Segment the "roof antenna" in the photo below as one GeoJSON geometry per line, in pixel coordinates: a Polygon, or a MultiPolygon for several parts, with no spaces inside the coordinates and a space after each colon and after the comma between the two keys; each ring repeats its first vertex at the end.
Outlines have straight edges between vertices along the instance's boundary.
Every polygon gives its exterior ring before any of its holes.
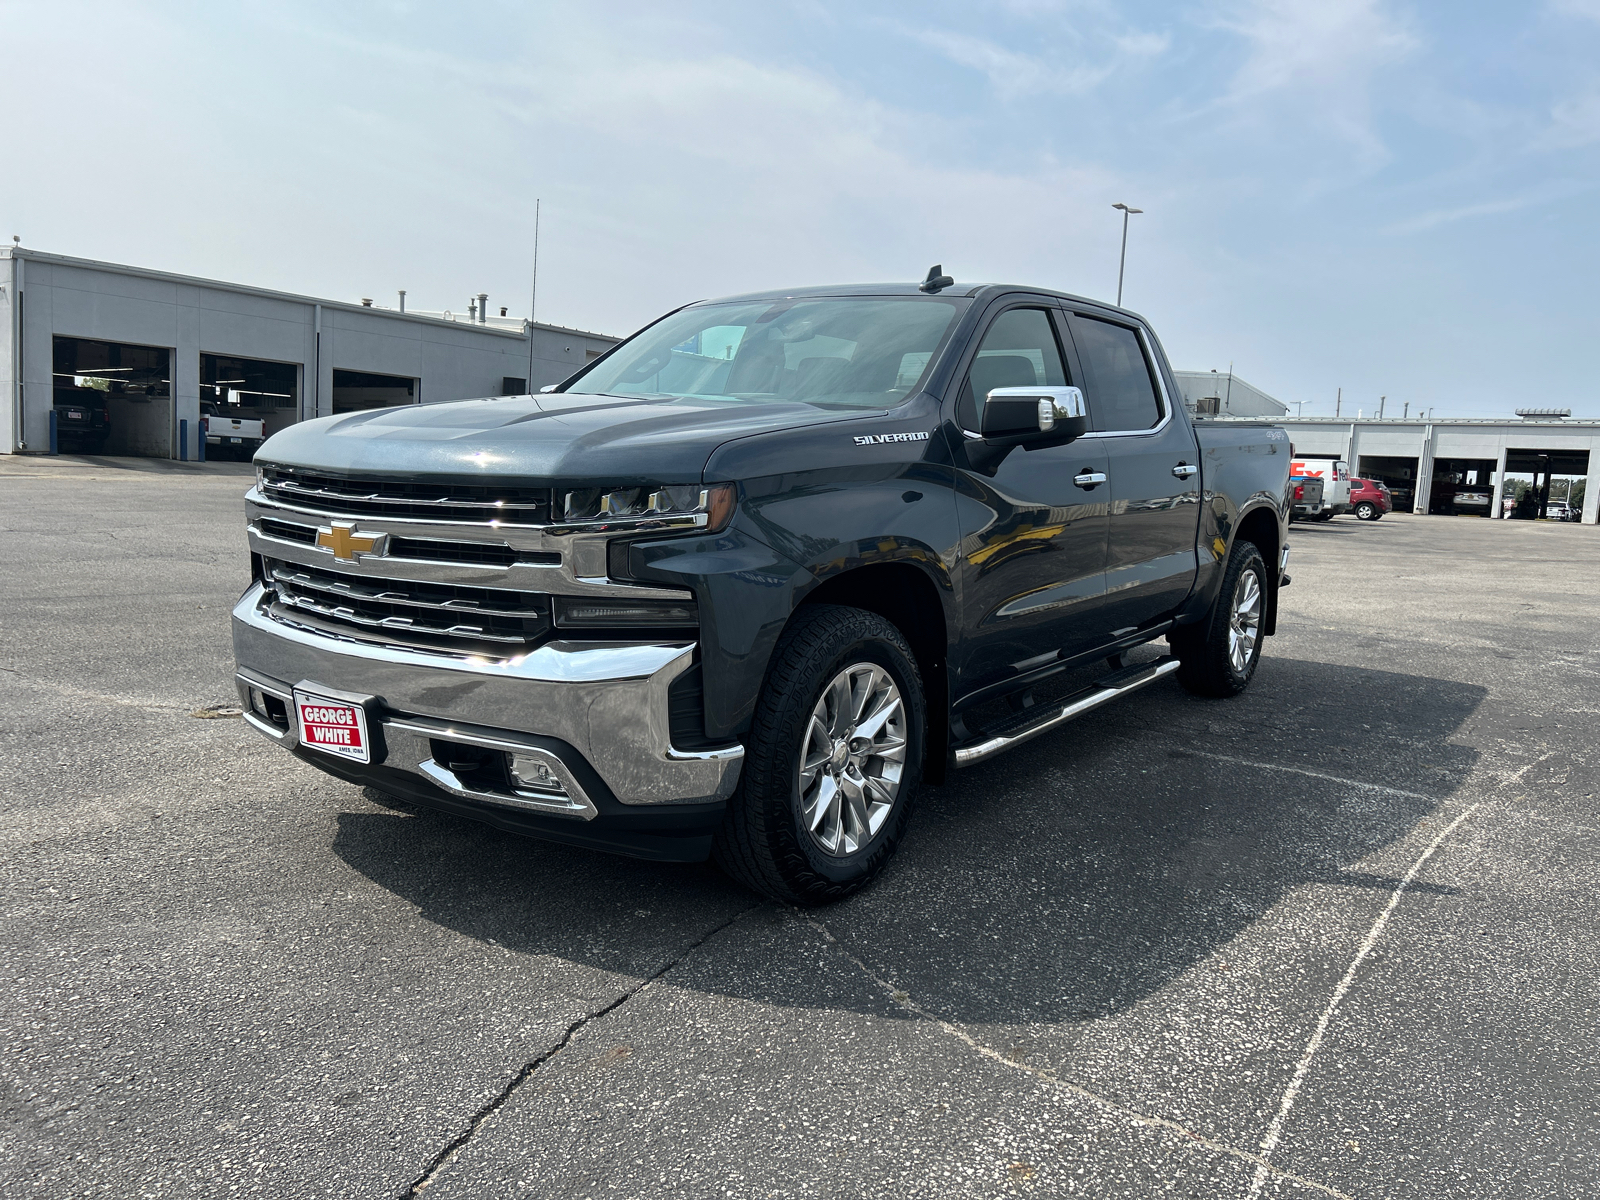
{"type": "Polygon", "coordinates": [[[955,281],[952,277],[943,274],[942,264],[936,264],[929,269],[925,279],[919,286],[919,290],[926,293],[936,293],[942,289],[953,285],[955,281]]]}

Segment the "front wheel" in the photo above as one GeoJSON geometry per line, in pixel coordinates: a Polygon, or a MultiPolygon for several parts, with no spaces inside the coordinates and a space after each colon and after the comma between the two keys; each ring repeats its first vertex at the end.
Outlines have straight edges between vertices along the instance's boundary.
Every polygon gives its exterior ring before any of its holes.
{"type": "Polygon", "coordinates": [[[919,673],[905,636],[884,617],[854,608],[820,605],[803,608],[778,643],[756,711],[741,782],[713,848],[713,857],[725,871],[751,888],[783,902],[812,905],[843,898],[868,884],[891,859],[908,825],[925,745],[925,701],[919,673]]]}
{"type": "Polygon", "coordinates": [[[1180,662],[1178,677],[1187,689],[1196,694],[1215,697],[1229,697],[1243,692],[1253,678],[1260,656],[1267,581],[1266,564],[1254,542],[1236,541],[1230,554],[1216,600],[1206,618],[1194,625],[1181,627],[1169,639],[1180,662]]]}

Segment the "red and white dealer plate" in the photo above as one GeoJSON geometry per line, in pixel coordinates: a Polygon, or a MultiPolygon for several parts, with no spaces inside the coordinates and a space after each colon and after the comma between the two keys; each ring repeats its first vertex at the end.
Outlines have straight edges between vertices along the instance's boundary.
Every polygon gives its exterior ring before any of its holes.
{"type": "Polygon", "coordinates": [[[361,763],[371,763],[371,753],[366,714],[362,706],[331,699],[296,689],[294,693],[301,744],[361,763]]]}

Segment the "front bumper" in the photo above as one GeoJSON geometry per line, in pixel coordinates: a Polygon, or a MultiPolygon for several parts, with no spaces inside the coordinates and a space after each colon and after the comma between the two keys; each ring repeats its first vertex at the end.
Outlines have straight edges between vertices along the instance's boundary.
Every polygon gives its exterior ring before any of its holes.
{"type": "Polygon", "coordinates": [[[246,720],[261,733],[332,775],[525,833],[653,858],[693,861],[705,857],[725,804],[738,782],[744,750],[740,745],[706,751],[680,751],[671,744],[667,688],[694,663],[694,642],[648,644],[551,641],[515,661],[491,662],[330,637],[273,620],[262,609],[263,588],[255,583],[232,611],[237,680],[246,720]],[[300,682],[333,691],[373,697],[383,759],[368,766],[300,746],[289,695],[300,682]],[[566,790],[564,796],[474,787],[435,759],[432,747],[442,741],[534,758],[547,764],[566,790]],[[263,697],[275,697],[283,713],[257,707],[263,697]]]}

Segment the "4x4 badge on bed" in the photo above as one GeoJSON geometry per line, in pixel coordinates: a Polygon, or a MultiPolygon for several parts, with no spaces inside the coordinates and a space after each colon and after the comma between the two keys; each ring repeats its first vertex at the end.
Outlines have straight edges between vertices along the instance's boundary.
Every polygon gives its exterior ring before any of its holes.
{"type": "Polygon", "coordinates": [[[353,522],[335,522],[330,526],[319,527],[315,543],[318,548],[331,551],[337,561],[354,563],[361,555],[379,555],[383,554],[387,533],[357,533],[353,522]]]}

